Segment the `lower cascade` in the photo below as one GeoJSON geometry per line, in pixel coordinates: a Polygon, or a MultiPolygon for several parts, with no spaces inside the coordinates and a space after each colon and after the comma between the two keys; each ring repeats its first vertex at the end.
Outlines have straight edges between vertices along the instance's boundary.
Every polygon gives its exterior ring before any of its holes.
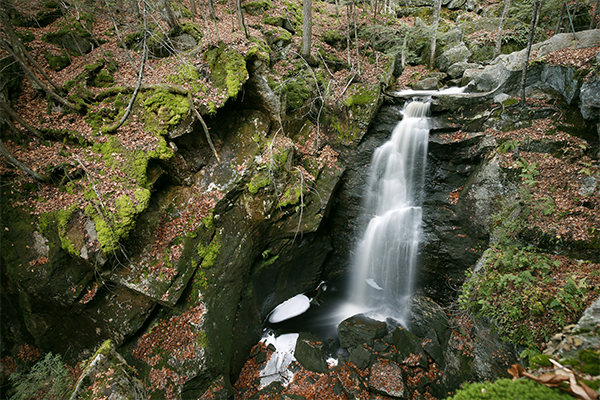
{"type": "Polygon", "coordinates": [[[413,101],[406,105],[403,111],[404,118],[393,130],[390,140],[378,148],[373,155],[365,199],[365,211],[372,216],[361,240],[355,250],[350,280],[351,309],[361,311],[376,319],[383,319],[390,317],[404,324],[408,311],[408,300],[414,291],[418,250],[421,233],[422,217],[421,205],[427,154],[429,127],[427,115],[429,110],[429,102],[413,101]]]}

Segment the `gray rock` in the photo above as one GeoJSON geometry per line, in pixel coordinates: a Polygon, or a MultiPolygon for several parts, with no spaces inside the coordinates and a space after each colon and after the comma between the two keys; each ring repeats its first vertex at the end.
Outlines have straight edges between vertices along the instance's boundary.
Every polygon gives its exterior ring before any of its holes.
{"type": "Polygon", "coordinates": [[[445,364],[444,359],[444,351],[441,345],[435,330],[431,329],[426,335],[423,347],[425,351],[439,366],[443,368],[445,364]]]}
{"type": "Polygon", "coordinates": [[[586,176],[581,182],[581,187],[578,193],[582,196],[586,197],[587,196],[591,196],[597,190],[600,177],[598,176],[586,176]]]}
{"type": "Polygon", "coordinates": [[[591,331],[597,328],[600,323],[600,297],[585,310],[577,325],[573,330],[575,332],[582,332],[591,331]]]}
{"type": "Polygon", "coordinates": [[[490,217],[499,211],[503,201],[509,201],[514,198],[516,191],[516,186],[511,184],[505,174],[500,167],[497,157],[492,157],[479,166],[463,189],[459,200],[458,207],[461,216],[467,223],[478,235],[485,236],[490,233],[490,229],[492,221],[490,217]]]}
{"type": "Polygon", "coordinates": [[[416,295],[409,300],[411,313],[409,320],[409,328],[412,333],[421,338],[425,338],[431,328],[433,329],[439,338],[443,337],[448,326],[447,315],[441,307],[432,300],[424,296],[416,295]]]}
{"type": "Polygon", "coordinates": [[[397,356],[397,361],[400,363],[405,363],[411,356],[415,356],[419,357],[419,361],[427,366],[427,359],[420,339],[415,335],[402,327],[398,327],[392,333],[393,341],[398,353],[397,356]]]}
{"type": "Polygon", "coordinates": [[[585,82],[582,85],[580,93],[580,101],[581,103],[580,110],[584,119],[590,120],[598,117],[600,106],[600,80],[597,76],[593,76],[585,82]]]}
{"type": "Polygon", "coordinates": [[[346,348],[351,348],[366,343],[371,346],[373,345],[375,339],[381,339],[387,332],[387,326],[385,322],[377,321],[362,314],[358,314],[347,319],[340,323],[337,329],[341,347],[346,348]]]}
{"type": "Polygon", "coordinates": [[[465,61],[461,61],[451,65],[448,69],[447,72],[450,77],[454,79],[463,77],[464,72],[468,69],[475,69],[480,70],[484,69],[478,65],[480,64],[470,63],[465,61]]]}
{"type": "Polygon", "coordinates": [[[101,347],[96,353],[88,362],[86,367],[80,376],[74,389],[71,396],[72,399],[78,398],[86,392],[91,393],[97,393],[97,391],[107,398],[118,400],[140,400],[148,398],[143,383],[132,375],[130,375],[131,368],[127,363],[124,358],[117,353],[112,343],[109,339],[101,347]]]}
{"type": "Polygon", "coordinates": [[[360,369],[365,369],[370,365],[372,360],[374,356],[372,352],[364,345],[350,349],[350,355],[348,361],[352,362],[355,365],[360,369]]]}
{"type": "Polygon", "coordinates": [[[309,333],[301,332],[297,340],[294,355],[300,364],[307,370],[319,373],[327,373],[328,369],[327,363],[325,359],[326,354],[323,342],[309,333]]]}
{"type": "Polygon", "coordinates": [[[408,394],[408,389],[405,383],[403,372],[400,366],[392,361],[386,360],[378,360],[371,368],[371,372],[369,378],[369,389],[377,393],[398,398],[405,398],[408,394]]]}
{"type": "Polygon", "coordinates": [[[463,39],[463,30],[459,28],[455,28],[439,36],[438,40],[441,47],[440,49],[442,52],[462,43],[463,39]]]}
{"type": "Polygon", "coordinates": [[[413,89],[416,90],[436,90],[438,89],[440,84],[438,79],[434,77],[430,77],[417,82],[413,85],[413,89]]]}
{"type": "MultiPolygon", "coordinates": [[[[461,86],[466,86],[471,82],[477,81],[484,71],[483,69],[475,68],[469,68],[465,70],[464,69],[461,82],[461,86]]],[[[488,85],[490,91],[492,88],[492,83],[491,83],[489,84],[488,85]]],[[[478,84],[474,84],[475,89],[479,89],[477,85],[478,84]]],[[[485,91],[483,90],[478,90],[481,91],[485,91]]]]}
{"type": "MultiPolygon", "coordinates": [[[[540,78],[544,85],[549,87],[560,93],[567,103],[570,104],[577,98],[579,90],[579,81],[575,77],[575,70],[571,68],[567,68],[562,66],[554,66],[545,64],[543,68],[540,78]]],[[[596,98],[598,92],[596,87],[596,98]]]]}
{"type": "Polygon", "coordinates": [[[450,65],[454,64],[458,62],[465,62],[468,60],[472,53],[463,42],[457,45],[445,51],[436,59],[435,63],[438,68],[442,71],[447,71],[450,65]]]}
{"type": "Polygon", "coordinates": [[[452,0],[448,3],[447,8],[452,9],[458,9],[464,6],[466,2],[466,0],[452,0]]]}

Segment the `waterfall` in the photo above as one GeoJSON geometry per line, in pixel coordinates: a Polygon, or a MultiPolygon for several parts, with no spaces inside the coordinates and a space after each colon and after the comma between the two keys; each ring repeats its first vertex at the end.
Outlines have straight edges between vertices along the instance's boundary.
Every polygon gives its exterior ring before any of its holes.
{"type": "Polygon", "coordinates": [[[423,193],[429,131],[427,115],[429,110],[429,102],[414,101],[407,104],[403,111],[404,118],[394,129],[389,141],[377,148],[373,156],[365,200],[365,209],[372,217],[361,240],[355,249],[350,286],[351,302],[357,309],[368,310],[370,315],[377,318],[391,317],[403,323],[408,313],[407,300],[414,292],[418,248],[421,234],[422,214],[421,204],[423,193]]]}

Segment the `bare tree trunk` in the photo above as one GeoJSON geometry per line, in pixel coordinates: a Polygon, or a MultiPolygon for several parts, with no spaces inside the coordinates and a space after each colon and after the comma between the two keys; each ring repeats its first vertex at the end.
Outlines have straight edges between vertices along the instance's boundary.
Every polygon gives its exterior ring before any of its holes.
{"type": "Polygon", "coordinates": [[[359,48],[357,21],[356,6],[353,2],[352,7],[353,13],[354,31],[356,51],[357,62],[357,66],[359,74],[361,73],[361,64],[359,48]]]}
{"type": "Polygon", "coordinates": [[[218,24],[218,20],[215,12],[213,0],[208,0],[208,4],[210,19],[212,19],[214,23],[217,39],[217,43],[221,42],[218,24]]]}
{"type": "Polygon", "coordinates": [[[433,34],[430,47],[430,52],[429,69],[433,69],[435,57],[436,46],[437,34],[439,23],[441,8],[441,0],[435,0],[433,14],[433,34]]]}
{"type": "Polygon", "coordinates": [[[495,50],[494,54],[494,58],[498,56],[501,52],[502,37],[504,24],[508,16],[511,0],[505,0],[504,3],[504,7],[500,23],[498,27],[496,42],[495,50]]]}
{"type": "MultiPolygon", "coordinates": [[[[29,124],[16,112],[0,97],[0,106],[6,113],[17,121],[17,122],[31,133],[40,138],[43,138],[43,134],[29,124]]],[[[6,121],[10,123],[10,122],[7,117],[6,121]]]]}
{"type": "MultiPolygon", "coordinates": [[[[0,6],[0,21],[2,24],[9,41],[13,48],[15,53],[23,60],[23,59],[27,58],[31,64],[42,76],[45,79],[56,89],[54,90],[61,90],[50,78],[46,73],[25,48],[15,33],[9,18],[6,12],[5,6],[0,6]]],[[[33,85],[35,89],[37,85],[33,85]]]]}
{"type": "Polygon", "coordinates": [[[197,12],[195,0],[190,0],[190,11],[194,17],[195,16],[197,15],[197,12]]]}
{"type": "Polygon", "coordinates": [[[166,21],[169,27],[169,29],[173,30],[179,26],[179,24],[175,16],[171,5],[169,0],[162,0],[162,6],[164,10],[165,21],[166,21]]]}
{"type": "Polygon", "coordinates": [[[558,21],[555,30],[555,34],[558,34],[562,24],[562,20],[563,20],[566,7],[566,2],[563,2],[563,3],[558,21]]]}
{"type": "Polygon", "coordinates": [[[526,85],[526,78],[527,70],[529,62],[529,57],[531,52],[531,48],[534,40],[536,25],[538,18],[538,9],[540,6],[540,0],[534,0],[530,29],[526,51],[521,80],[521,105],[525,106],[526,102],[526,95],[525,91],[526,85]]]}
{"type": "Polygon", "coordinates": [[[347,43],[347,56],[348,64],[352,65],[353,66],[351,59],[351,52],[350,48],[351,40],[351,34],[350,13],[350,7],[351,7],[350,3],[347,3],[346,7],[347,21],[347,37],[346,35],[347,43]]]}
{"type": "Polygon", "coordinates": [[[590,22],[590,24],[588,29],[590,30],[594,28],[595,27],[595,23],[600,5],[600,0],[597,0],[596,3],[593,16],[590,22]]]}
{"type": "Polygon", "coordinates": [[[103,133],[114,133],[127,119],[131,113],[133,106],[142,84],[143,77],[146,60],[147,58],[148,48],[145,37],[144,39],[143,44],[144,49],[142,57],[142,60],[138,77],[138,81],[135,89],[129,102],[125,113],[119,122],[113,125],[102,129],[103,133]]]}
{"type": "Polygon", "coordinates": [[[239,27],[244,31],[246,38],[249,38],[249,36],[247,28],[245,22],[241,5],[241,0],[236,0],[236,6],[238,18],[239,27]]]}
{"type": "Polygon", "coordinates": [[[218,162],[221,163],[221,160],[213,143],[207,126],[204,120],[201,115],[197,110],[195,106],[190,92],[188,92],[188,99],[190,108],[193,110],[196,116],[200,122],[203,128],[207,141],[215,156],[218,162]]]}
{"type": "Polygon", "coordinates": [[[305,60],[309,60],[311,55],[312,35],[312,0],[302,0],[303,8],[303,20],[302,47],[302,56],[305,60]]]}
{"type": "Polygon", "coordinates": [[[43,182],[48,182],[50,181],[49,177],[40,174],[32,170],[26,165],[17,160],[8,150],[0,138],[0,152],[7,160],[9,162],[28,174],[33,177],[36,181],[43,182]]]}
{"type": "Polygon", "coordinates": [[[213,0],[208,0],[209,14],[211,19],[215,20],[217,19],[213,0]]]}

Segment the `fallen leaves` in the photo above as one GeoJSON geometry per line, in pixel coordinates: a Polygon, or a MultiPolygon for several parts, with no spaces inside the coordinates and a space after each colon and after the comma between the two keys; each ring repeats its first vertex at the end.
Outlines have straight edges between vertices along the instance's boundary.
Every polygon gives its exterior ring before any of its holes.
{"type": "Polygon", "coordinates": [[[541,384],[551,388],[559,388],[569,393],[578,399],[583,400],[598,400],[600,396],[597,392],[589,387],[578,379],[577,375],[571,370],[563,366],[555,360],[549,359],[556,367],[553,373],[545,373],[539,376],[529,373],[520,364],[513,364],[511,368],[507,370],[514,380],[524,377],[531,379],[541,384]]]}

